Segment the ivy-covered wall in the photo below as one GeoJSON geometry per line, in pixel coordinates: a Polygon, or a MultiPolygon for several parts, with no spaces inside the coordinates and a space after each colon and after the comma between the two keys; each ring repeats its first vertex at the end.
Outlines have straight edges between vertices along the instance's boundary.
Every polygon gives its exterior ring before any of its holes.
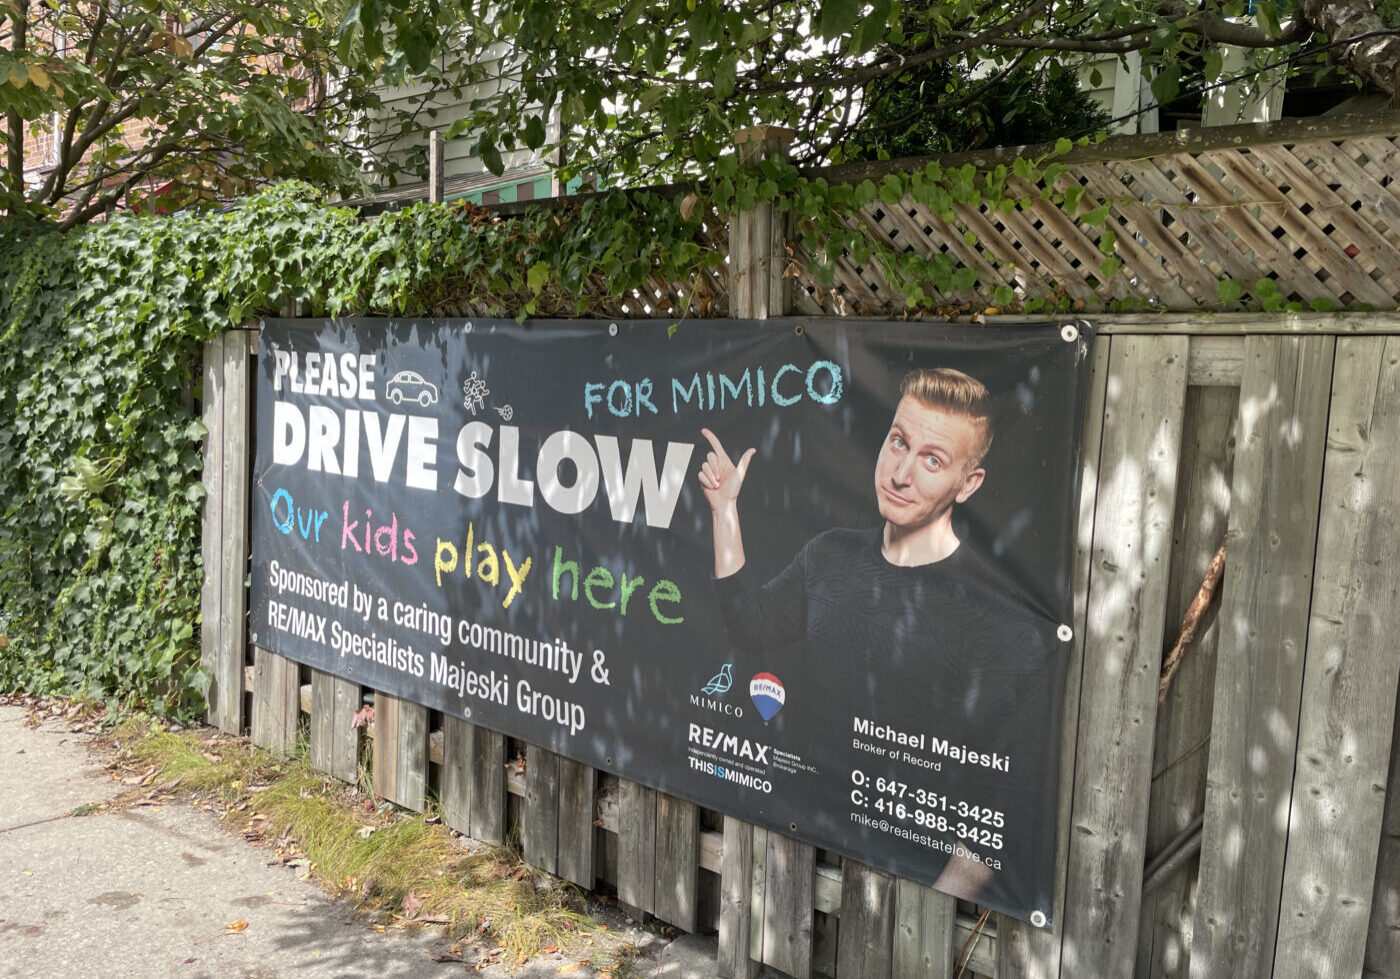
{"type": "Polygon", "coordinates": [[[420,315],[475,309],[498,314],[573,315],[590,312],[590,296],[634,293],[656,274],[673,282],[723,258],[695,242],[698,219],[686,222],[673,202],[610,194],[563,213],[542,211],[504,221],[463,206],[420,206],[362,221],[354,210],[322,206],[305,187],[288,184],[220,213],[118,219],[65,234],[0,222],[0,662],[0,690],[77,694],[183,716],[200,711],[199,645],[202,427],[199,410],[202,341],[222,330],[297,302],[307,314],[420,315]]]}

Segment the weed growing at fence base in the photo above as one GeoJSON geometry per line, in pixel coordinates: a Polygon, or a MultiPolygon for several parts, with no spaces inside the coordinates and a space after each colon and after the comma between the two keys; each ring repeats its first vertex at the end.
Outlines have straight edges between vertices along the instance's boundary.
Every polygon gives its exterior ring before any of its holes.
{"type": "Polygon", "coordinates": [[[505,964],[520,964],[546,950],[561,952],[567,959],[589,959],[602,967],[624,965],[634,950],[600,929],[585,912],[584,899],[574,887],[527,866],[509,848],[474,845],[471,849],[433,813],[407,814],[313,770],[304,757],[278,758],[244,740],[197,730],[172,731],[162,723],[142,719],[125,721],[104,737],[115,750],[113,766],[132,789],[105,807],[117,807],[151,799],[186,798],[210,810],[249,840],[275,849],[279,859],[306,872],[333,894],[346,898],[385,927],[444,925],[453,937],[487,941],[505,964]]]}

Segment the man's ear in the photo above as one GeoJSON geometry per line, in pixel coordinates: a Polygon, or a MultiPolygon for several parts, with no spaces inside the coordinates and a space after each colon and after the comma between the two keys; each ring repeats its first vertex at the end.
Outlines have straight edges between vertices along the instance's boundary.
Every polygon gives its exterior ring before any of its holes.
{"type": "Polygon", "coordinates": [[[966,474],[964,481],[955,499],[958,504],[966,502],[981,486],[985,477],[985,470],[979,467],[966,474]]]}

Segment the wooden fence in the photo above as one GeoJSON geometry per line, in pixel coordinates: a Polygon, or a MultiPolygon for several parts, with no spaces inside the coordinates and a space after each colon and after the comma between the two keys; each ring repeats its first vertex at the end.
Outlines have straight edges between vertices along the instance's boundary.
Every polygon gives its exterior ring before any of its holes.
{"type": "MultiPolygon", "coordinates": [[[[448,824],[481,839],[500,840],[518,826],[526,861],[587,887],[612,886],[623,904],[688,930],[718,929],[722,975],[750,975],[759,961],[796,976],[952,976],[958,950],[970,948],[969,975],[1020,977],[1400,977],[1400,748],[1396,708],[1400,642],[1400,317],[1394,314],[1212,315],[1192,314],[1100,316],[1086,420],[1075,570],[1076,641],[1065,695],[1054,924],[1046,931],[997,915],[979,926],[977,907],[390,696],[376,694],[371,766],[376,793],[415,810],[436,793],[448,824]],[[1229,548],[1220,595],[1159,707],[1162,658],[1223,539],[1229,548]]],[[[212,674],[210,721],[276,749],[290,748],[307,713],[313,763],[341,779],[357,776],[361,732],[349,723],[364,694],[358,685],[305,669],[246,643],[247,516],[252,332],[234,331],[208,343],[203,397],[207,424],[204,649],[212,674]]],[[[730,221],[728,313],[758,318],[817,301],[791,269],[782,215],[760,209],[730,221]]],[[[1400,209],[1346,207],[1376,238],[1400,245],[1400,209]]],[[[1133,216],[1137,247],[1163,241],[1159,211],[1133,216]]],[[[1151,275],[1190,288],[1158,255],[1127,274],[1140,283],[1151,275]]],[[[1203,246],[1185,216],[1170,236],[1189,252],[1203,246]]],[[[773,132],[754,133],[744,153],[773,151],[773,132]]],[[[1363,239],[1329,225],[1343,256],[1363,239]]],[[[1395,263],[1366,273],[1373,285],[1400,276],[1395,263]]],[[[1326,263],[1304,255],[1317,283],[1326,263]]],[[[1218,235],[1237,242],[1247,232],[1232,226],[1218,235]]]]}

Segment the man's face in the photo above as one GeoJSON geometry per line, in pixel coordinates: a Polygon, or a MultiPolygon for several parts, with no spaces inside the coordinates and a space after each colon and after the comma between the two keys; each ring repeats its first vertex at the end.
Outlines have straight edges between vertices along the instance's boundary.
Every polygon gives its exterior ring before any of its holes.
{"type": "Polygon", "coordinates": [[[904,397],[898,405],[890,431],[882,446],[875,469],[875,483],[880,514],[888,524],[901,529],[912,530],[933,523],[955,504],[965,502],[983,482],[984,469],[969,466],[979,444],[980,432],[978,424],[968,416],[926,406],[911,397],[904,397]]]}

